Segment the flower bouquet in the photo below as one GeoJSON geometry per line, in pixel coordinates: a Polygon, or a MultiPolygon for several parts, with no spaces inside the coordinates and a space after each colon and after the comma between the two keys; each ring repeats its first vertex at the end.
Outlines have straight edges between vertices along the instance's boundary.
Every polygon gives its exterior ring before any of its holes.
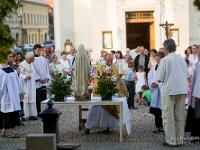
{"type": "Polygon", "coordinates": [[[47,92],[47,94],[50,94],[50,96],[55,95],[54,97],[54,101],[64,101],[64,97],[67,95],[71,95],[72,93],[71,85],[73,81],[71,77],[67,78],[64,78],[57,75],[53,75],[53,79],[52,82],[51,82],[49,87],[45,88],[47,92]]]}
{"type": "Polygon", "coordinates": [[[108,70],[105,70],[105,68],[102,68],[101,72],[97,71],[97,75],[98,83],[97,81],[98,87],[95,89],[94,93],[100,95],[101,95],[103,101],[104,100],[112,100],[112,96],[118,93],[119,92],[119,88],[117,86],[119,81],[120,80],[116,78],[115,75],[108,70]]]}

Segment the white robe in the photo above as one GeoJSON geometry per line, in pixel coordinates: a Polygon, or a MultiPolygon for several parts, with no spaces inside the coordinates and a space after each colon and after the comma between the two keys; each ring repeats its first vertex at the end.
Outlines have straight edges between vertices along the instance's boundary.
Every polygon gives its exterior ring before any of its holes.
{"type": "Polygon", "coordinates": [[[151,102],[150,106],[154,108],[161,108],[161,89],[162,83],[157,83],[159,82],[155,79],[156,69],[155,71],[156,65],[154,65],[150,70],[148,74],[148,82],[149,88],[152,94],[151,102]],[[158,84],[158,87],[154,88],[151,87],[151,85],[153,82],[158,84]]]}
{"type": "Polygon", "coordinates": [[[24,85],[25,89],[26,89],[24,97],[24,110],[25,118],[31,116],[35,116],[37,115],[36,102],[36,84],[34,76],[35,78],[35,71],[32,65],[33,64],[29,64],[25,61],[23,61],[20,65],[21,73],[22,78],[23,76],[24,85]],[[26,76],[30,76],[31,78],[29,81],[28,79],[27,81],[26,76]]]}
{"type": "Polygon", "coordinates": [[[109,127],[107,128],[114,127],[118,127],[119,125],[119,123],[117,119],[110,114],[103,108],[100,106],[96,106],[96,105],[94,106],[90,106],[89,109],[87,117],[86,128],[100,127],[109,127]]]}
{"type": "MultiPolygon", "coordinates": [[[[33,63],[33,67],[35,71],[35,80],[39,80],[40,79],[44,80],[45,78],[50,79],[50,74],[49,69],[46,62],[45,58],[41,56],[37,57],[35,57],[35,61],[33,63]]],[[[44,84],[38,81],[36,83],[36,87],[37,89],[42,87],[43,86],[47,86],[47,82],[45,83],[44,84]]]]}
{"type": "MultiPolygon", "coordinates": [[[[114,127],[118,127],[119,125],[118,120],[109,113],[103,108],[100,106],[96,106],[90,105],[89,108],[87,116],[86,128],[101,127],[109,127],[107,128],[114,127]]],[[[106,64],[105,69],[106,70],[110,70],[111,68],[111,66],[107,66],[106,64]]]]}
{"type": "Polygon", "coordinates": [[[0,110],[1,112],[6,113],[12,112],[16,111],[21,110],[19,95],[19,80],[17,75],[14,71],[9,73],[7,73],[3,70],[0,70],[0,106],[1,104],[0,110]]]}

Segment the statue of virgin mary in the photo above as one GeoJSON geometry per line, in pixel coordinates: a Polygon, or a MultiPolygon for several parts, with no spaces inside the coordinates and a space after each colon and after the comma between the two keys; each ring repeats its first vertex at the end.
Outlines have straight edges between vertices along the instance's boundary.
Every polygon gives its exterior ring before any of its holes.
{"type": "Polygon", "coordinates": [[[76,55],[75,62],[75,88],[74,86],[75,92],[75,98],[77,101],[82,100],[88,100],[89,98],[87,92],[88,94],[88,82],[90,75],[90,66],[88,57],[85,51],[85,48],[83,44],[80,44],[76,55]]]}

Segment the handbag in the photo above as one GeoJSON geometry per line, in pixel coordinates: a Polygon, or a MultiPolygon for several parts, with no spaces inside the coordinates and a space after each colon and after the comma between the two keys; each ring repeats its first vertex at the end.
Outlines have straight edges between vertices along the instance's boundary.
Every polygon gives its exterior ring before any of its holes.
{"type": "Polygon", "coordinates": [[[200,119],[200,101],[196,101],[195,105],[195,109],[194,118],[199,119],[200,119]]]}

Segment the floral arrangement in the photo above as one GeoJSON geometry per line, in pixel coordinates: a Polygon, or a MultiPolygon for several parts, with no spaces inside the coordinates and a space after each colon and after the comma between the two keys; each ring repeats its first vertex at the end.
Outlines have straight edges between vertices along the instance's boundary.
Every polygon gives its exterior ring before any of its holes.
{"type": "Polygon", "coordinates": [[[97,76],[98,82],[97,81],[98,86],[95,90],[94,93],[100,95],[101,95],[102,99],[103,99],[108,96],[112,96],[119,92],[119,88],[117,86],[120,79],[117,79],[113,73],[109,72],[109,70],[107,70],[103,67],[102,69],[101,67],[102,72],[101,74],[98,70],[97,72],[97,76]]]}
{"type": "Polygon", "coordinates": [[[71,95],[72,93],[71,85],[73,81],[71,77],[67,78],[64,78],[57,75],[53,75],[53,79],[52,82],[51,82],[49,87],[45,88],[48,94],[50,94],[50,96],[55,95],[63,95],[61,96],[71,95]]]}

